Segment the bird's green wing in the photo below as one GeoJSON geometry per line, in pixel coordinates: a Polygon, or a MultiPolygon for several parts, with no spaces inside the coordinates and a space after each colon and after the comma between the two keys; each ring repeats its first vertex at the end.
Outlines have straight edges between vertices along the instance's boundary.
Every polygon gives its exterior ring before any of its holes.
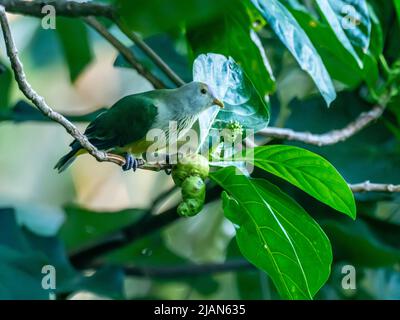
{"type": "Polygon", "coordinates": [[[124,97],[115,104],[108,110],[98,116],[86,129],[85,134],[91,143],[99,149],[104,150],[121,147],[139,140],[145,137],[147,132],[153,124],[157,115],[157,108],[154,104],[154,100],[144,94],[137,94],[124,97]]]}

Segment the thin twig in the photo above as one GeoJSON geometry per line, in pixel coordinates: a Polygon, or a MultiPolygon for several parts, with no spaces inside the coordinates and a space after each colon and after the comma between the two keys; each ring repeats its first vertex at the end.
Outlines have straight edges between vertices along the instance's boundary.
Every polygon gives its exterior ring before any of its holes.
{"type": "Polygon", "coordinates": [[[307,132],[298,132],[291,129],[281,128],[276,128],[272,127],[263,129],[258,133],[266,137],[286,140],[299,141],[308,144],[323,146],[335,144],[344,141],[357,133],[374,121],[381,117],[385,108],[381,106],[375,106],[369,111],[361,114],[352,122],[342,129],[332,131],[322,134],[314,134],[307,132]]]}
{"type": "Polygon", "coordinates": [[[139,277],[141,276],[155,278],[164,279],[199,276],[200,275],[214,274],[218,273],[247,270],[258,270],[247,261],[243,259],[239,259],[235,260],[232,260],[221,263],[194,264],[174,266],[154,267],[151,266],[147,267],[124,267],[125,275],[139,277]]]}
{"type": "Polygon", "coordinates": [[[372,183],[369,181],[364,181],[366,182],[355,184],[349,184],[350,187],[353,192],[358,192],[356,193],[365,192],[388,192],[393,193],[400,192],[400,185],[386,184],[372,183]]]}
{"type": "Polygon", "coordinates": [[[157,89],[161,89],[166,87],[164,83],[156,77],[143,66],[137,59],[131,50],[115,37],[94,17],[87,17],[83,20],[95,30],[115,48],[119,51],[124,58],[137,72],[145,78],[157,89]]]}
{"type": "Polygon", "coordinates": [[[113,6],[100,3],[93,2],[63,1],[51,0],[53,1],[33,1],[11,0],[0,0],[0,5],[5,6],[5,10],[11,13],[15,13],[32,16],[41,17],[45,15],[42,11],[43,7],[50,5],[55,9],[57,16],[75,17],[86,16],[101,16],[111,18],[114,14],[115,11],[113,6]]]}
{"type": "Polygon", "coordinates": [[[170,79],[170,80],[178,86],[182,86],[186,83],[169,67],[167,63],[165,63],[161,57],[137,35],[128,28],[123,22],[123,21],[118,18],[112,19],[122,32],[133,42],[154,62],[170,79]]]}

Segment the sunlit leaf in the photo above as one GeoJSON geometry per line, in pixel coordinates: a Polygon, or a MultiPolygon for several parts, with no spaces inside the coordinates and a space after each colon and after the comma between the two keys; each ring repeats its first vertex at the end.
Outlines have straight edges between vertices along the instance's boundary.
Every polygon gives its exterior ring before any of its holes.
{"type": "Polygon", "coordinates": [[[211,125],[215,128],[224,128],[226,124],[232,121],[238,121],[245,129],[248,128],[256,131],[266,127],[269,121],[269,106],[259,95],[247,76],[236,62],[231,58],[227,58],[221,55],[210,53],[206,55],[200,55],[195,61],[193,65],[193,80],[207,83],[212,89],[217,97],[221,99],[225,105],[225,109],[212,108],[203,113],[199,118],[200,127],[201,129],[200,133],[201,141],[207,137],[211,125]]]}
{"type": "Polygon", "coordinates": [[[354,219],[356,216],[356,208],[353,194],[346,182],[332,165],[325,159],[305,149],[284,145],[274,145],[272,146],[258,147],[254,149],[254,155],[245,160],[254,163],[254,165],[275,175],[289,182],[314,197],[318,200],[347,215],[354,219]]]}
{"type": "Polygon", "coordinates": [[[296,59],[302,69],[309,73],[328,105],[336,98],[335,88],[329,75],[318,53],[306,34],[292,15],[278,0],[252,0],[252,2],[268,22],[270,26],[296,59]]]}
{"type": "Polygon", "coordinates": [[[264,271],[270,276],[282,297],[288,299],[311,299],[326,281],[329,275],[332,256],[329,240],[314,220],[292,199],[275,186],[264,180],[248,178],[242,175],[237,175],[235,169],[233,167],[221,169],[211,174],[211,178],[227,191],[223,197],[225,214],[237,227],[236,237],[241,253],[253,264],[264,271]]]}

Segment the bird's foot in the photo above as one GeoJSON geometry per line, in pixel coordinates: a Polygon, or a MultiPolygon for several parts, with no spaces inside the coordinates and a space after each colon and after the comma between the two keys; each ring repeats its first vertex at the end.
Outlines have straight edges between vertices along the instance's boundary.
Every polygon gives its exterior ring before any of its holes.
{"type": "Polygon", "coordinates": [[[124,156],[125,160],[125,164],[122,167],[122,168],[124,171],[128,171],[132,169],[135,172],[139,165],[139,161],[132,155],[128,153],[125,153],[124,156]]]}
{"type": "Polygon", "coordinates": [[[170,167],[171,165],[171,160],[170,155],[166,154],[165,156],[165,160],[166,162],[167,168],[164,169],[165,173],[168,175],[170,175],[172,172],[172,168],[170,167]]]}

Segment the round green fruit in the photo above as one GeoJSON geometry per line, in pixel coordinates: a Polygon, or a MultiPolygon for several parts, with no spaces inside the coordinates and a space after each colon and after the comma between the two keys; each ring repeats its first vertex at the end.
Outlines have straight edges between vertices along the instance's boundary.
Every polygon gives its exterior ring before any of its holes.
{"type": "Polygon", "coordinates": [[[172,177],[174,181],[177,186],[181,186],[185,180],[187,178],[191,176],[198,176],[204,180],[208,175],[209,173],[209,166],[208,159],[198,154],[193,154],[182,158],[178,163],[172,170],[172,177]]]}
{"type": "Polygon", "coordinates": [[[201,201],[196,199],[188,199],[184,201],[178,206],[178,207],[177,211],[179,215],[186,217],[190,217],[194,216],[199,213],[202,209],[205,201],[201,201]]]}
{"type": "Polygon", "coordinates": [[[201,200],[201,198],[204,202],[206,190],[205,184],[202,178],[198,176],[191,176],[187,178],[186,178],[182,184],[182,196],[184,200],[192,198],[201,200]]]}

